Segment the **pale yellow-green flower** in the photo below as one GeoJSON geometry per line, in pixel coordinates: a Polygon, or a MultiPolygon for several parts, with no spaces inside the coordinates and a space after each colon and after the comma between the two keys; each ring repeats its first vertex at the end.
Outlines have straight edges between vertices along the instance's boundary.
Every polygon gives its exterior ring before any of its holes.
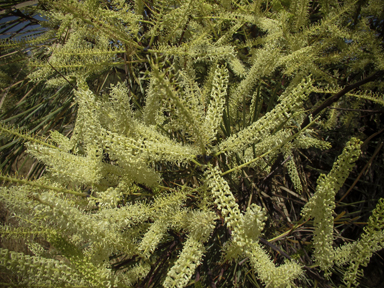
{"type": "Polygon", "coordinates": [[[359,276],[363,276],[363,270],[359,269],[360,266],[366,267],[368,264],[373,253],[384,248],[384,198],[381,198],[373,211],[368,221],[368,225],[364,229],[364,233],[361,235],[359,240],[355,242],[346,244],[336,249],[335,250],[335,264],[342,266],[348,263],[348,267],[345,272],[343,278],[344,283],[349,286],[358,286],[357,277],[359,276]]]}
{"type": "Polygon", "coordinates": [[[252,144],[256,144],[263,139],[269,137],[273,130],[283,123],[287,121],[293,112],[297,111],[301,107],[303,102],[312,90],[312,82],[309,78],[308,80],[304,80],[292,90],[289,94],[284,97],[281,97],[281,103],[275,106],[273,110],[267,113],[257,121],[246,128],[222,141],[219,146],[220,151],[231,152],[239,152],[245,149],[252,144]]]}
{"type": "MultiPolygon", "coordinates": [[[[241,243],[243,239],[239,238],[242,233],[239,229],[241,229],[242,220],[242,216],[239,208],[236,202],[235,198],[230,190],[228,183],[220,175],[220,170],[216,167],[210,167],[206,172],[206,182],[208,186],[211,190],[212,195],[214,199],[214,203],[217,205],[217,209],[221,211],[221,213],[224,218],[228,228],[232,230],[234,239],[235,239],[241,243]]],[[[241,244],[238,245],[242,246],[241,244]]]]}
{"type": "Polygon", "coordinates": [[[275,288],[296,287],[293,281],[303,275],[303,271],[300,265],[293,261],[288,261],[277,268],[266,252],[260,245],[259,243],[254,243],[249,245],[245,251],[245,255],[249,258],[251,265],[253,266],[261,280],[265,283],[267,287],[275,288]]]}
{"type": "Polygon", "coordinates": [[[360,149],[361,141],[355,138],[352,138],[346,145],[342,153],[334,164],[329,174],[325,176],[323,174],[318,178],[316,191],[304,207],[301,213],[306,218],[312,217],[314,220],[314,226],[315,228],[313,240],[315,249],[314,256],[316,263],[320,266],[322,270],[327,271],[333,265],[334,255],[332,246],[333,242],[333,218],[332,213],[335,207],[335,196],[348,176],[360,154],[360,149]]]}
{"type": "Polygon", "coordinates": [[[212,85],[212,89],[210,103],[206,114],[205,121],[203,124],[205,136],[205,143],[208,144],[214,139],[217,133],[217,130],[222,120],[222,115],[225,103],[225,97],[227,93],[228,77],[228,72],[226,68],[218,66],[216,70],[212,85]]]}
{"type": "Polygon", "coordinates": [[[167,288],[177,287],[178,288],[182,288],[186,286],[191,278],[196,269],[201,263],[205,250],[204,245],[199,241],[192,237],[188,237],[187,241],[184,244],[183,249],[180,254],[174,266],[170,269],[164,282],[163,286],[167,288]]]}

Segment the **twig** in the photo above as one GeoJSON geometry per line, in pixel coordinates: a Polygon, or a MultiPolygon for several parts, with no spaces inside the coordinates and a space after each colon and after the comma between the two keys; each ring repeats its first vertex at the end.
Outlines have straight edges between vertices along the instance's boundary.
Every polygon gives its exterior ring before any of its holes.
{"type": "Polygon", "coordinates": [[[54,67],[53,66],[47,59],[47,62],[52,68],[53,69],[62,77],[76,90],[78,89],[70,82],[69,81],[65,76],[54,67]]]}
{"type": "Polygon", "coordinates": [[[369,113],[384,113],[384,111],[382,110],[373,110],[357,109],[345,108],[331,107],[327,107],[327,109],[332,109],[346,111],[362,112],[369,113]]]}
{"type": "Polygon", "coordinates": [[[384,129],[382,129],[379,131],[374,133],[367,138],[361,146],[361,150],[363,151],[367,148],[368,144],[372,139],[373,138],[382,133],[383,131],[384,133],[384,129]]]}
{"type": "Polygon", "coordinates": [[[307,126],[310,121],[310,116],[314,117],[318,115],[321,111],[340,99],[343,96],[350,91],[360,86],[373,81],[383,76],[384,72],[384,71],[380,70],[368,77],[360,81],[353,84],[347,86],[339,92],[329,98],[325,101],[311,113],[305,119],[301,126],[302,128],[306,126],[307,126]]]}

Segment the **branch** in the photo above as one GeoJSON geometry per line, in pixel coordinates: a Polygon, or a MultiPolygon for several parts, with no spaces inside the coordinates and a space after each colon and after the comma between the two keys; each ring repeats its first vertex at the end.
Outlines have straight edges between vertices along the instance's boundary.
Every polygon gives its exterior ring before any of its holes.
{"type": "Polygon", "coordinates": [[[65,76],[61,73],[47,60],[47,62],[51,67],[52,69],[56,71],[59,75],[65,79],[66,81],[67,82],[72,86],[74,90],[78,90],[77,89],[65,76]]]}
{"type": "MultiPolygon", "coordinates": [[[[313,117],[317,116],[321,111],[340,99],[341,97],[350,91],[356,88],[369,82],[375,81],[377,79],[383,76],[384,75],[384,71],[380,70],[368,77],[360,81],[353,84],[347,86],[339,92],[329,98],[318,107],[310,114],[313,117]]],[[[303,128],[309,124],[309,114],[305,119],[301,126],[301,128],[303,128]]]]}

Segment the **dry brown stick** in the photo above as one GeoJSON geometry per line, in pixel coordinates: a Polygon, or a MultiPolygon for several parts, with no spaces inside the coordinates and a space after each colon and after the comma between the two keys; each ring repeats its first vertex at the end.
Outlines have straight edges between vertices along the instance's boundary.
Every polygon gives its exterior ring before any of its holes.
{"type": "Polygon", "coordinates": [[[321,111],[340,99],[343,96],[350,91],[360,86],[373,81],[383,76],[384,72],[384,71],[380,70],[368,77],[363,79],[360,81],[353,84],[347,86],[339,92],[325,100],[323,103],[307,116],[301,126],[302,129],[309,124],[310,121],[309,116],[316,117],[321,111]]]}
{"type": "Polygon", "coordinates": [[[74,90],[78,90],[77,89],[64,75],[59,71],[47,60],[47,62],[51,67],[51,68],[57,72],[61,77],[65,79],[67,83],[68,83],[72,86],[74,90]]]}
{"type": "Polygon", "coordinates": [[[384,132],[384,129],[379,130],[381,131],[376,132],[371,135],[366,139],[365,139],[363,144],[361,146],[361,151],[363,151],[367,149],[368,145],[369,142],[375,137],[383,132],[384,132]]]}

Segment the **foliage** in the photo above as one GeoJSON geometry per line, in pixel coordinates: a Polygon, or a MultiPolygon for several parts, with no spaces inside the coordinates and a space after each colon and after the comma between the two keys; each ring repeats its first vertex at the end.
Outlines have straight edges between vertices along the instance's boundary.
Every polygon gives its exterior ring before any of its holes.
{"type": "MultiPolygon", "coordinates": [[[[0,265],[18,277],[18,284],[75,287],[173,287],[200,286],[243,287],[350,286],[359,284],[360,266],[366,266],[374,253],[383,247],[383,193],[375,193],[375,202],[366,209],[372,215],[359,239],[349,243],[345,235],[353,225],[365,224],[347,217],[356,212],[348,196],[363,172],[345,194],[344,185],[362,153],[383,130],[363,137],[363,112],[382,108],[382,82],[384,64],[381,4],[379,0],[355,1],[199,1],[41,0],[34,9],[48,20],[41,24],[48,29],[38,37],[2,40],[0,47],[8,50],[8,61],[15,49],[26,49],[23,58],[28,64],[25,83],[45,88],[35,96],[22,98],[32,102],[16,110],[11,105],[3,109],[1,132],[3,139],[2,151],[14,151],[26,147],[29,154],[42,163],[40,172],[25,180],[3,168],[0,198],[18,219],[19,226],[3,225],[0,230],[3,238],[27,238],[32,256],[1,248],[0,265]],[[310,157],[323,170],[314,189],[310,168],[301,163],[310,157]],[[43,117],[35,114],[40,105],[60,107],[43,117]],[[41,122],[27,126],[30,116],[41,122]],[[47,248],[39,244],[41,238],[50,243],[47,248]],[[14,123],[22,115],[28,115],[27,120],[14,123]]],[[[369,161],[370,165],[382,146],[382,141],[369,161]]],[[[3,154],[3,164],[13,159],[3,154]]],[[[382,120],[377,117],[373,120],[379,128],[382,120]]],[[[3,87],[11,88],[13,84],[3,82],[3,87]]],[[[22,95],[22,88],[14,95],[22,95]]]]}

